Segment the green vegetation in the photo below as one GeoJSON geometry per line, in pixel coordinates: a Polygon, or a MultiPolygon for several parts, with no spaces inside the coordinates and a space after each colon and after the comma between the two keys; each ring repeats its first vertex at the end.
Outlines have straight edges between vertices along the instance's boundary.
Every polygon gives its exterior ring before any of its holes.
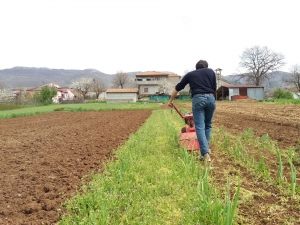
{"type": "Polygon", "coordinates": [[[8,118],[12,118],[25,116],[29,116],[57,111],[90,111],[113,110],[135,110],[152,109],[156,109],[160,107],[161,106],[157,103],[144,103],[146,104],[132,103],[112,104],[104,103],[98,102],[100,103],[78,104],[68,104],[64,105],[60,104],[53,104],[45,106],[36,106],[17,109],[6,111],[0,111],[0,119],[8,118]]]}
{"type": "Polygon", "coordinates": [[[228,179],[224,189],[218,190],[210,173],[211,169],[210,165],[198,160],[199,154],[190,154],[186,150],[178,148],[178,131],[182,125],[182,120],[174,113],[169,110],[155,110],[152,115],[139,131],[130,137],[129,141],[117,151],[114,159],[105,166],[103,173],[94,175],[91,182],[83,186],[81,192],[66,202],[67,211],[61,209],[64,215],[59,224],[178,224],[232,224],[235,219],[236,209],[238,204],[239,186],[238,178],[234,183],[238,183],[232,187],[232,180],[228,179]]]}
{"type": "Polygon", "coordinates": [[[282,90],[281,88],[277,88],[274,92],[274,98],[281,99],[293,99],[293,96],[291,92],[282,90]]]}
{"type": "Polygon", "coordinates": [[[18,104],[0,104],[0,111],[11,110],[23,108],[23,106],[18,104]]]}
{"type": "Polygon", "coordinates": [[[295,165],[298,165],[299,157],[296,153],[296,149],[292,148],[288,151],[283,151],[279,149],[276,142],[272,141],[267,134],[260,137],[254,137],[252,129],[245,130],[241,136],[234,136],[226,132],[225,128],[222,127],[216,130],[216,134],[213,138],[214,144],[229,155],[233,155],[235,160],[246,169],[257,177],[261,177],[267,182],[271,182],[275,185],[278,185],[284,188],[287,187],[286,195],[296,196],[294,195],[300,191],[300,186],[297,187],[296,170],[295,165]],[[271,174],[271,165],[276,165],[277,173],[271,174]],[[288,174],[283,165],[290,165],[290,171],[288,174]],[[291,176],[290,180],[286,179],[291,176]]]}
{"type": "MultiPolygon", "coordinates": [[[[300,164],[300,145],[283,152],[267,134],[256,138],[252,129],[245,130],[241,135],[237,136],[227,132],[224,127],[214,128],[211,142],[214,147],[223,156],[218,159],[219,165],[206,164],[198,160],[198,153],[190,153],[178,147],[178,134],[184,123],[174,110],[155,110],[152,115],[147,121],[125,144],[115,151],[113,159],[105,164],[102,173],[92,175],[90,183],[84,183],[80,190],[70,199],[66,201],[59,211],[62,218],[58,224],[62,225],[69,224],[228,224],[254,224],[243,217],[243,213],[238,213],[239,208],[252,210],[253,201],[270,197],[276,198],[275,205],[271,205],[267,202],[263,202],[261,206],[268,208],[286,207],[277,203],[281,201],[292,207],[300,202],[299,195],[300,191],[299,180],[297,170],[300,164]],[[249,177],[254,179],[248,182],[249,177]],[[290,198],[294,201],[291,205],[290,198]]],[[[135,103],[113,104],[91,102],[90,104],[50,105],[10,110],[0,112],[0,118],[7,118],[53,112],[53,111],[128,110],[158,109],[160,104],[143,102],[135,103]]],[[[188,111],[184,108],[179,108],[182,114],[188,111]]],[[[295,220],[289,217],[290,225],[295,220]]],[[[176,100],[174,104],[186,101],[176,100]]],[[[258,207],[253,210],[263,210],[258,207]]]]}
{"type": "Polygon", "coordinates": [[[87,100],[86,103],[106,103],[106,101],[104,100],[87,100]]]}
{"type": "Polygon", "coordinates": [[[261,100],[258,102],[263,102],[265,103],[269,102],[277,104],[300,104],[300,99],[267,99],[265,100],[261,100]]]}
{"type": "Polygon", "coordinates": [[[36,93],[35,94],[34,99],[35,99],[40,103],[43,105],[48,105],[52,104],[53,100],[52,102],[52,99],[55,95],[56,97],[57,91],[55,88],[51,88],[47,86],[43,86],[45,87],[42,87],[41,91],[36,93]]]}

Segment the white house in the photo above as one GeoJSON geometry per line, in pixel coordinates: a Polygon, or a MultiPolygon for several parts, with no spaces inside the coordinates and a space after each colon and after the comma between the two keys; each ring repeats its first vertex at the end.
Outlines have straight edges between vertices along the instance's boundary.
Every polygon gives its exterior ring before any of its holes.
{"type": "Polygon", "coordinates": [[[66,100],[74,100],[75,95],[72,91],[72,90],[66,87],[60,87],[62,88],[57,88],[57,95],[54,97],[52,99],[54,103],[59,103],[66,100]]]}
{"type": "Polygon", "coordinates": [[[170,94],[173,90],[176,84],[180,81],[181,78],[182,77],[176,74],[172,74],[164,72],[150,71],[146,71],[148,72],[144,72],[137,74],[136,73],[136,77],[135,81],[138,86],[139,94],[142,95],[150,95],[162,93],[170,94]]]}
{"type": "Polygon", "coordinates": [[[30,98],[32,98],[33,97],[35,93],[39,93],[42,89],[43,87],[47,86],[50,88],[55,88],[57,91],[57,95],[52,98],[53,102],[55,103],[59,103],[65,100],[74,100],[75,95],[70,88],[66,87],[60,87],[59,85],[52,82],[36,87],[27,89],[26,92],[26,96],[30,98]]]}
{"type": "Polygon", "coordinates": [[[28,88],[25,90],[26,94],[26,98],[33,98],[35,94],[35,93],[39,93],[42,89],[42,88],[46,86],[50,88],[56,88],[56,89],[60,87],[59,85],[52,82],[48,82],[50,83],[47,83],[43,85],[37,87],[29,88],[28,88]]]}
{"type": "Polygon", "coordinates": [[[130,89],[108,89],[106,92],[106,101],[110,103],[128,102],[136,102],[138,98],[138,90],[137,88],[134,88],[130,89]]]}

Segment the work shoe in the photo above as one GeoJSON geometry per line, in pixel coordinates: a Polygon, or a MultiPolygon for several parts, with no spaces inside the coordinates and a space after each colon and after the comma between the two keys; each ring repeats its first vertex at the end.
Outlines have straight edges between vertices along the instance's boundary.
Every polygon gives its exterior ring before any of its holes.
{"type": "Polygon", "coordinates": [[[209,153],[207,153],[203,156],[200,156],[200,160],[202,161],[211,162],[211,157],[210,159],[209,153]]]}

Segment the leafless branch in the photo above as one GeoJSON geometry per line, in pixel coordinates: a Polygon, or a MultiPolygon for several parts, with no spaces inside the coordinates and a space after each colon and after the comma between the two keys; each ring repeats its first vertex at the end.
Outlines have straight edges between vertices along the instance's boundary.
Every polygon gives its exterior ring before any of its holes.
{"type": "Polygon", "coordinates": [[[85,100],[86,95],[91,88],[92,86],[92,82],[93,82],[92,78],[88,78],[82,77],[77,79],[72,82],[71,87],[80,93],[83,97],[85,100]]]}
{"type": "Polygon", "coordinates": [[[117,87],[121,87],[121,89],[123,89],[125,84],[129,82],[130,80],[129,74],[122,71],[118,71],[116,75],[115,74],[112,80],[112,82],[113,86],[117,87]]]}
{"type": "Polygon", "coordinates": [[[252,84],[259,85],[264,81],[269,80],[271,72],[275,72],[283,66],[285,65],[285,57],[281,53],[277,53],[271,50],[267,47],[253,46],[255,47],[245,49],[241,57],[241,60],[239,64],[241,68],[246,68],[247,72],[238,75],[242,78],[246,78],[246,81],[252,84]]]}
{"type": "Polygon", "coordinates": [[[300,91],[300,65],[298,64],[291,66],[290,72],[287,76],[283,78],[283,82],[287,83],[288,84],[292,85],[292,87],[295,87],[297,92],[299,93],[300,91]]]}
{"type": "Polygon", "coordinates": [[[98,99],[100,94],[103,92],[105,92],[107,88],[105,83],[99,78],[94,78],[91,86],[92,91],[94,91],[96,95],[96,99],[98,99]]]}

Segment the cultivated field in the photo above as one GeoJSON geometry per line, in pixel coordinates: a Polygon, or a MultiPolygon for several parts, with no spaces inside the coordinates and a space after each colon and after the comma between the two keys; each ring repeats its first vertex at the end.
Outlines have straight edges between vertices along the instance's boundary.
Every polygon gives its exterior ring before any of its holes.
{"type": "MultiPolygon", "coordinates": [[[[212,170],[215,180],[220,186],[225,186],[228,177],[235,176],[241,177],[241,187],[239,212],[237,216],[239,223],[244,224],[300,224],[300,177],[299,173],[300,163],[300,105],[263,103],[245,100],[236,102],[217,102],[217,108],[214,119],[214,125],[212,151],[213,164],[212,170]]],[[[191,103],[179,104],[182,107],[191,109],[191,103]]]]}
{"type": "Polygon", "coordinates": [[[47,114],[25,117],[0,120],[0,150],[1,154],[0,181],[0,224],[9,224],[13,225],[22,224],[52,224],[58,220],[57,210],[62,202],[74,192],[81,183],[81,179],[92,172],[100,170],[102,161],[108,158],[114,149],[127,140],[130,134],[134,133],[139,127],[150,115],[152,111],[137,111],[115,111],[87,112],[54,112],[47,114]]]}
{"type": "MultiPolygon", "coordinates": [[[[217,102],[217,108],[214,120],[214,126],[217,127],[224,126],[230,132],[237,135],[241,135],[243,131],[252,128],[256,136],[260,136],[267,134],[283,148],[287,148],[290,146],[296,146],[300,138],[300,105],[286,104],[261,103],[257,102],[253,102],[245,100],[242,100],[237,102],[217,102]]],[[[181,106],[191,109],[191,103],[185,103],[181,106]]]]}
{"type": "MultiPolygon", "coordinates": [[[[0,156],[1,161],[0,174],[0,224],[53,224],[62,219],[62,214],[67,215],[61,224],[77,224],[73,221],[93,221],[88,219],[94,217],[99,224],[126,224],[144,221],[144,224],[216,224],[208,217],[213,210],[204,215],[199,214],[204,211],[198,200],[202,202],[205,197],[205,189],[197,193],[205,176],[194,171],[209,171],[209,179],[214,185],[219,197],[224,196],[226,204],[230,205],[226,192],[229,185],[232,201],[236,195],[239,200],[234,216],[234,224],[300,224],[299,172],[300,160],[300,107],[296,105],[281,105],[242,101],[240,102],[218,102],[214,122],[214,127],[211,147],[213,163],[207,167],[199,162],[194,154],[182,155],[177,145],[180,129],[184,124],[177,114],[164,105],[162,109],[153,111],[152,116],[150,110],[121,111],[65,112],[61,111],[40,115],[0,120],[0,156]],[[126,142],[131,135],[150,117],[143,129],[150,130],[132,140],[137,147],[131,154],[129,166],[138,166],[145,159],[150,166],[152,161],[156,160],[152,167],[161,165],[150,174],[163,175],[167,183],[162,185],[153,182],[159,177],[152,178],[139,168],[140,174],[131,175],[137,183],[132,185],[127,194],[123,192],[113,195],[114,202],[106,204],[127,205],[113,210],[104,216],[97,212],[100,202],[91,209],[84,205],[86,212],[82,214],[82,202],[70,202],[75,206],[67,206],[68,210],[62,209],[61,204],[81,187],[82,179],[93,171],[98,172],[103,170],[103,163],[118,147],[126,142]],[[134,209],[132,190],[140,190],[134,185],[141,186],[142,190],[149,193],[148,204],[152,198],[161,200],[145,207],[154,208],[145,212],[143,206],[134,209]],[[185,182],[178,185],[176,169],[182,172],[180,165],[185,170],[185,182]],[[168,165],[163,165],[164,157],[171,157],[170,163],[177,163],[175,169],[168,169],[168,165]],[[151,154],[142,156],[142,161],[135,155],[138,151],[151,154]],[[150,182],[149,189],[141,185],[150,182]],[[98,214],[102,216],[103,223],[99,222],[98,214]],[[194,176],[194,180],[189,182],[189,176],[194,176]],[[196,160],[188,160],[189,156],[196,160]],[[136,216],[134,210],[139,211],[136,216]]],[[[191,103],[178,103],[178,107],[185,111],[191,111],[191,103]]],[[[109,173],[109,179],[104,172],[105,179],[113,180],[113,173],[109,173]]],[[[212,207],[217,205],[218,199],[211,200],[206,202],[213,202],[212,207]]],[[[213,221],[223,221],[220,214],[213,221]]],[[[219,224],[231,224],[229,219],[225,221],[219,224]]],[[[126,175],[118,164],[118,171],[126,175]]],[[[90,180],[86,177],[85,184],[90,180]]],[[[119,186],[118,182],[112,186],[119,186]]],[[[133,149],[130,145],[127,149],[133,149]]],[[[142,196],[138,201],[142,201],[142,196]]]]}

